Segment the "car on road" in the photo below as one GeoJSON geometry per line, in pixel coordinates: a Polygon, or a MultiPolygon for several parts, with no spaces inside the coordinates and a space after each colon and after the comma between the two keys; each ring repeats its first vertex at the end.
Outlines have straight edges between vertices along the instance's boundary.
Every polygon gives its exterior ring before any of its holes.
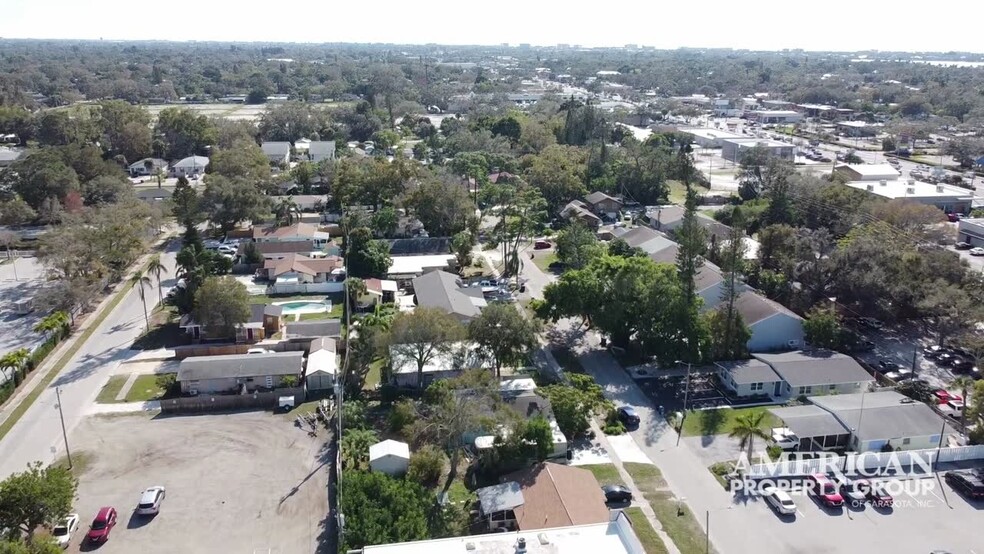
{"type": "Polygon", "coordinates": [[[973,247],[970,243],[961,241],[962,242],[958,242],[954,245],[955,249],[960,250],[968,250],[972,248],[973,247]]]}
{"type": "Polygon", "coordinates": [[[112,507],[101,507],[91,524],[86,537],[89,543],[101,543],[108,540],[111,532],[117,522],[117,511],[112,507]]]}
{"type": "Polygon", "coordinates": [[[617,416],[620,422],[627,427],[633,426],[632,427],[640,425],[641,420],[638,414],[632,406],[622,406],[617,409],[617,416]]]}
{"type": "Polygon", "coordinates": [[[951,399],[939,405],[939,409],[944,413],[955,419],[960,419],[963,413],[965,406],[964,402],[961,400],[951,399]]]}
{"type": "Polygon", "coordinates": [[[944,480],[960,493],[966,497],[976,500],[984,499],[984,482],[979,475],[972,470],[955,470],[947,472],[944,476],[944,480]]]}
{"type": "Polygon", "coordinates": [[[969,254],[972,256],[984,256],[984,248],[978,247],[974,247],[969,250],[969,254]]]}
{"type": "Polygon", "coordinates": [[[940,366],[949,366],[955,361],[959,358],[954,354],[950,352],[944,352],[936,357],[935,360],[936,364],[940,366]]]}
{"type": "Polygon", "coordinates": [[[953,394],[948,391],[944,389],[938,389],[933,391],[933,394],[936,399],[938,404],[944,404],[951,400],[963,401],[963,398],[959,395],[953,394]]]}
{"type": "Polygon", "coordinates": [[[947,348],[942,346],[936,345],[931,345],[923,348],[922,352],[924,357],[928,359],[935,359],[942,354],[951,352],[947,348]]]}
{"type": "Polygon", "coordinates": [[[831,508],[843,506],[844,500],[833,481],[824,474],[820,473],[810,474],[807,479],[809,494],[813,496],[824,505],[831,508]]]}
{"type": "Polygon", "coordinates": [[[154,515],[159,513],[162,503],[165,497],[165,487],[161,486],[153,486],[146,489],[142,494],[136,509],[136,513],[140,515],[154,515]]]}
{"type": "Polygon", "coordinates": [[[856,320],[859,325],[866,328],[875,329],[880,329],[885,325],[881,321],[875,318],[871,317],[860,317],[856,320]]]}
{"type": "Polygon", "coordinates": [[[872,341],[864,339],[846,345],[849,352],[868,352],[873,350],[876,348],[876,344],[872,341]]]}
{"type": "Polygon", "coordinates": [[[974,361],[959,357],[951,362],[950,366],[952,370],[956,373],[971,373],[974,369],[974,361]]]}
{"type": "Polygon", "coordinates": [[[761,494],[766,501],[778,514],[785,515],[795,514],[797,509],[795,503],[787,492],[771,485],[763,486],[761,494]]]}
{"type": "Polygon", "coordinates": [[[881,360],[877,363],[883,372],[889,372],[898,370],[902,367],[898,363],[888,360],[881,360]]]}
{"type": "Polygon", "coordinates": [[[536,240],[534,243],[534,249],[537,250],[548,249],[552,247],[552,245],[549,241],[543,240],[536,240]]]}
{"type": "Polygon", "coordinates": [[[915,375],[911,369],[900,368],[894,371],[890,371],[884,374],[885,377],[892,380],[897,382],[900,381],[909,380],[913,379],[915,375]]]}
{"type": "Polygon", "coordinates": [[[867,492],[871,486],[870,482],[864,479],[845,479],[840,486],[840,493],[845,501],[849,502],[852,507],[859,507],[865,504],[867,499],[867,492]]]}
{"type": "Polygon", "coordinates": [[[604,485],[602,488],[607,503],[627,503],[632,501],[633,496],[631,491],[625,487],[620,485],[604,485]]]}
{"type": "Polygon", "coordinates": [[[77,530],[80,520],[80,516],[75,513],[71,513],[63,519],[61,523],[53,528],[52,535],[57,544],[63,548],[67,547],[71,539],[72,534],[77,530]]]}

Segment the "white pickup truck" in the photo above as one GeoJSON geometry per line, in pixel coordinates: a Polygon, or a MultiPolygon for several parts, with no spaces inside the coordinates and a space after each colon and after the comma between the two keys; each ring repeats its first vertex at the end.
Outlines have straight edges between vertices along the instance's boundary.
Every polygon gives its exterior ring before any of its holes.
{"type": "Polygon", "coordinates": [[[783,427],[781,428],[772,428],[772,433],[771,433],[774,444],[780,447],[784,450],[789,450],[797,448],[799,446],[800,438],[788,428],[783,427]]]}

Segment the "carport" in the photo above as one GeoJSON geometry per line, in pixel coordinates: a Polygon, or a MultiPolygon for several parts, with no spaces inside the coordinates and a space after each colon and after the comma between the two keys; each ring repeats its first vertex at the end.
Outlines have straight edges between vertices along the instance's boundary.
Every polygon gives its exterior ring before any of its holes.
{"type": "Polygon", "coordinates": [[[784,425],[800,438],[799,451],[809,451],[828,450],[847,447],[851,433],[830,413],[814,405],[799,406],[770,409],[771,413],[783,421],[784,425]]]}

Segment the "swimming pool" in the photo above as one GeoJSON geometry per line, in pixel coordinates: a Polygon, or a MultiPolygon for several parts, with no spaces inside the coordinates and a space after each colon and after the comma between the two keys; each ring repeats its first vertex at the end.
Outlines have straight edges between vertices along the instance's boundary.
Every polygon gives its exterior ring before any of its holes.
{"type": "Polygon", "coordinates": [[[292,301],[279,303],[275,303],[275,305],[281,306],[284,314],[292,314],[321,313],[331,311],[332,305],[331,301],[326,300],[322,302],[300,301],[292,301]]]}

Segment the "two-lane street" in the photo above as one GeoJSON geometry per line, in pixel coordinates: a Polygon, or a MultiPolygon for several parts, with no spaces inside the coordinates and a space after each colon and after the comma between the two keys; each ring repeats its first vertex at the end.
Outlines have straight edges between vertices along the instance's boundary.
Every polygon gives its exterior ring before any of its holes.
{"type": "MultiPolygon", "coordinates": [[[[60,389],[65,424],[69,434],[83,416],[85,409],[94,399],[118,363],[138,352],[130,350],[130,345],[145,329],[143,305],[136,289],[130,288],[124,293],[125,297],[105,319],[5,437],[0,442],[0,479],[21,470],[34,461],[48,463],[65,454],[55,388],[60,389]]],[[[162,286],[166,288],[175,282],[175,258],[179,242],[171,242],[162,260],[169,272],[162,276],[162,286]]],[[[148,311],[157,306],[159,297],[156,280],[152,279],[153,283],[145,292],[148,311]]],[[[72,450],[77,451],[98,446],[83,444],[69,444],[72,450]]]]}

